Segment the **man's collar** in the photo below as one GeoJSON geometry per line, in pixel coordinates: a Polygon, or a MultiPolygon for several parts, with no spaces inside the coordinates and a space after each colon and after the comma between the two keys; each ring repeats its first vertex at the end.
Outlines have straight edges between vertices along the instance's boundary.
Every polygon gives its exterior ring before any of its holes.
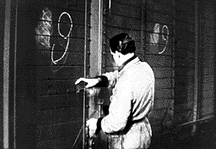
{"type": "Polygon", "coordinates": [[[138,57],[135,55],[132,56],[132,57],[127,60],[120,66],[118,71],[120,72],[127,64],[136,58],[138,57]]]}

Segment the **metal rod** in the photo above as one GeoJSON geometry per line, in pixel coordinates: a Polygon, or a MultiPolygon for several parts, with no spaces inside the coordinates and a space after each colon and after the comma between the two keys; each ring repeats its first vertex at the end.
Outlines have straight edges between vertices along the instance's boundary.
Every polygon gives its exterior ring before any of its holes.
{"type": "MultiPolygon", "coordinates": [[[[172,129],[177,129],[179,127],[183,127],[188,125],[192,125],[192,124],[204,121],[210,120],[214,118],[213,114],[212,116],[207,117],[200,119],[195,120],[197,121],[192,121],[178,125],[172,129]]],[[[166,131],[160,134],[158,134],[158,136],[165,135],[163,134],[168,134],[169,132],[170,131],[166,131]]]]}
{"type": "Polygon", "coordinates": [[[200,122],[214,118],[214,116],[212,114],[211,116],[202,118],[203,119],[197,119],[196,121],[192,121],[185,123],[182,124],[177,126],[178,127],[184,126],[192,124],[199,122],[200,122]]]}
{"type": "MultiPolygon", "coordinates": [[[[85,0],[85,38],[84,43],[85,41],[84,46],[84,77],[85,79],[87,75],[86,71],[87,67],[87,52],[88,36],[88,0],[85,0]]],[[[85,125],[86,127],[86,93],[84,89],[83,96],[83,127],[82,131],[83,129],[82,138],[83,138],[82,141],[82,149],[85,149],[86,143],[86,132],[85,127],[86,129],[85,125]]]]}
{"type": "Polygon", "coordinates": [[[103,41],[103,0],[99,0],[99,6],[98,11],[99,11],[98,15],[99,13],[98,24],[98,50],[97,48],[98,52],[98,70],[97,72],[99,76],[102,72],[102,57],[103,41]]]}

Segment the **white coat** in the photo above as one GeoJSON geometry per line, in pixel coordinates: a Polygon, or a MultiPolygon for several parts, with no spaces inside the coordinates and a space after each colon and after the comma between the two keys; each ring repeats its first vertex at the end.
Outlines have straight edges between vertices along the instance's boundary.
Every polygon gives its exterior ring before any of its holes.
{"type": "Polygon", "coordinates": [[[151,142],[152,130],[148,119],[148,115],[152,108],[153,107],[155,90],[155,79],[153,71],[151,67],[145,62],[141,62],[138,57],[137,57],[125,65],[122,70],[118,71],[110,72],[102,75],[106,76],[109,82],[109,87],[114,87],[110,99],[111,100],[109,110],[109,114],[102,119],[101,124],[101,128],[108,136],[109,140],[108,144],[110,149],[137,149],[148,148],[151,142]]]}

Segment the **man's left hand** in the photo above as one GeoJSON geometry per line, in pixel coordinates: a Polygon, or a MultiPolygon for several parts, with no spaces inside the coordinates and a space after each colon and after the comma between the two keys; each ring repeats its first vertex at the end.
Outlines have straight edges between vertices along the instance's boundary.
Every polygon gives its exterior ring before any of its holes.
{"type": "Polygon", "coordinates": [[[95,134],[97,127],[97,123],[98,119],[94,118],[90,118],[92,119],[87,120],[86,125],[88,127],[89,131],[88,134],[89,132],[89,137],[91,138],[95,136],[95,134]]]}

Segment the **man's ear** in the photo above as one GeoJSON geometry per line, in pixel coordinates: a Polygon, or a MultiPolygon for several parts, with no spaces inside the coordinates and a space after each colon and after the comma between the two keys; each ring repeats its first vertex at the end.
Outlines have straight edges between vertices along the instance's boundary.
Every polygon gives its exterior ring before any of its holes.
{"type": "Polygon", "coordinates": [[[113,54],[111,55],[115,54],[115,53],[111,51],[111,50],[110,48],[110,54],[113,54]]]}

